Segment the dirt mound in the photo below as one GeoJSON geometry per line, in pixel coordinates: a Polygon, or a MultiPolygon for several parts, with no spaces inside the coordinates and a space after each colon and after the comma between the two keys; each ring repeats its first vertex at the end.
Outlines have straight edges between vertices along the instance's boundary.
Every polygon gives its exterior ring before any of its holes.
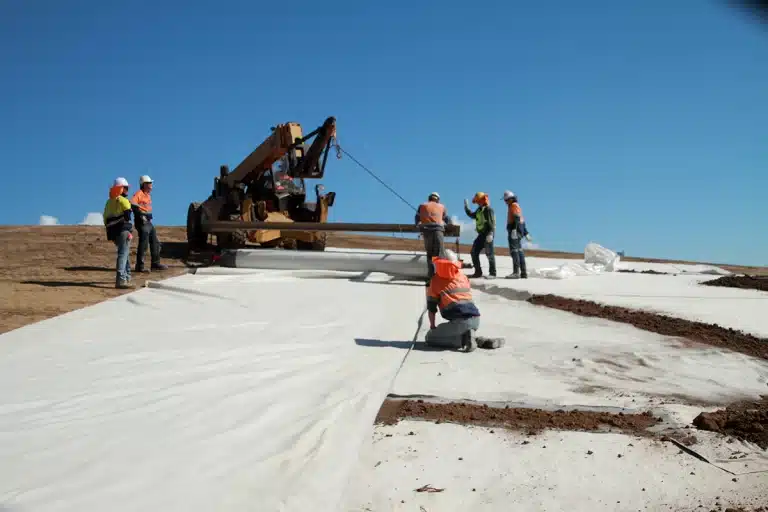
{"type": "Polygon", "coordinates": [[[632,414],[585,411],[550,411],[528,408],[497,408],[482,404],[458,403],[433,403],[420,400],[393,400],[387,399],[382,405],[376,419],[377,424],[392,425],[403,419],[422,419],[441,423],[445,422],[505,428],[515,430],[523,430],[531,434],[547,429],[589,431],[612,429],[625,432],[640,433],[660,421],[648,412],[640,414],[632,414]]]}
{"type": "Polygon", "coordinates": [[[548,293],[547,295],[536,295],[528,299],[530,303],[570,312],[584,317],[596,317],[629,324],[641,329],[663,335],[680,337],[712,346],[728,349],[748,355],[768,360],[768,340],[730,328],[722,327],[718,325],[692,321],[646,311],[605,305],[586,300],[566,298],[548,293]]]}
{"type": "Polygon", "coordinates": [[[667,272],[663,272],[650,269],[648,270],[644,270],[640,271],[632,269],[619,269],[618,272],[623,273],[637,273],[641,274],[660,275],[674,275],[672,274],[667,272]]]}
{"type": "Polygon", "coordinates": [[[742,440],[754,443],[764,449],[768,449],[768,396],[764,396],[759,402],[741,402],[730,405],[725,409],[709,413],[701,412],[693,421],[693,425],[699,429],[724,434],[742,440]]]}
{"type": "Polygon", "coordinates": [[[768,292],[768,276],[754,276],[745,275],[741,276],[723,276],[713,280],[702,282],[702,285],[712,286],[729,287],[734,288],[759,290],[768,292]]]}

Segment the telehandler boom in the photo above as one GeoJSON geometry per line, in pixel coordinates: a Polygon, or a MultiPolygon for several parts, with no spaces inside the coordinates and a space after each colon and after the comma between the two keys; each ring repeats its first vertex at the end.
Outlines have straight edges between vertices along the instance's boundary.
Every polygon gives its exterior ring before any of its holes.
{"type": "MultiPolygon", "coordinates": [[[[301,250],[324,250],[328,231],[419,233],[419,226],[408,224],[327,223],[329,208],[333,206],[336,196],[335,192],[324,193],[322,184],[315,185],[315,202],[306,202],[306,179],[323,179],[330,147],[336,142],[336,119],[329,116],[321,126],[304,136],[300,124],[291,122],[274,126],[271,135],[232,171],[225,165],[221,166],[219,176],[215,178],[212,193],[203,203],[190,203],[187,216],[187,239],[190,250],[198,249],[206,245],[209,235],[215,235],[217,244],[222,249],[244,248],[249,241],[267,247],[295,248],[301,250]]],[[[446,236],[459,235],[459,226],[446,226],[446,236]]],[[[342,156],[337,145],[338,157],[342,156]]]]}

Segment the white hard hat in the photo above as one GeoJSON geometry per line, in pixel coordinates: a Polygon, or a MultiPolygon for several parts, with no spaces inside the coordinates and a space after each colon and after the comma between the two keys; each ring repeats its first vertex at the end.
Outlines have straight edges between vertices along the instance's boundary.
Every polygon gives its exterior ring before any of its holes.
{"type": "Polygon", "coordinates": [[[146,175],[142,175],[144,176],[141,176],[139,181],[140,185],[142,185],[146,183],[152,183],[153,181],[150,176],[146,175]]]}
{"type": "Polygon", "coordinates": [[[458,261],[458,258],[454,251],[453,251],[449,249],[445,249],[444,254],[445,252],[445,258],[450,261],[454,262],[458,261]]]}
{"type": "Polygon", "coordinates": [[[114,180],[113,186],[115,187],[120,186],[125,187],[129,187],[129,183],[126,179],[122,177],[119,177],[114,180]]]}
{"type": "Polygon", "coordinates": [[[503,195],[503,200],[507,200],[515,197],[515,195],[512,191],[508,190],[506,190],[503,195]]]}
{"type": "Polygon", "coordinates": [[[429,198],[433,197],[437,198],[439,201],[440,197],[440,196],[438,192],[433,192],[428,196],[429,198]]]}

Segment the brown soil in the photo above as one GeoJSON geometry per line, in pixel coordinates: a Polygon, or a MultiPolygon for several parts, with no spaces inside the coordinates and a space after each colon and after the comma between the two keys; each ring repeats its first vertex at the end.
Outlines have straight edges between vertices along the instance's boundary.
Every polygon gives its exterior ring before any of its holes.
{"type": "MultiPolygon", "coordinates": [[[[1,226],[0,231],[0,304],[0,333],[93,304],[127,292],[114,289],[114,246],[105,239],[103,228],[98,226],[1,226]]],[[[163,261],[171,267],[163,273],[134,275],[136,286],[142,286],[147,279],[162,279],[185,272],[188,266],[210,263],[212,253],[187,255],[185,227],[158,227],[158,233],[163,245],[163,261]]],[[[339,233],[330,233],[329,245],[348,248],[404,250],[424,250],[420,240],[395,236],[373,236],[339,233]]],[[[581,259],[584,255],[550,251],[526,251],[531,256],[581,259]]],[[[723,266],[731,271],[751,274],[768,273],[768,269],[757,267],[743,267],[723,266]]],[[[468,260],[469,245],[461,244],[460,254],[468,260]]],[[[507,255],[506,248],[499,247],[496,254],[507,255]]],[[[645,261],[640,258],[627,257],[626,261],[645,261]]],[[[452,241],[447,240],[454,249],[452,241]]]]}
{"type": "Polygon", "coordinates": [[[458,403],[432,403],[421,400],[394,400],[388,399],[382,404],[376,419],[377,424],[392,425],[403,419],[422,419],[442,423],[448,422],[520,430],[533,434],[546,429],[588,431],[594,431],[610,429],[633,433],[640,433],[661,420],[652,416],[650,412],[639,414],[631,414],[584,411],[547,411],[539,409],[521,408],[498,408],[480,404],[458,403]]]}
{"type": "Polygon", "coordinates": [[[727,406],[725,409],[709,413],[702,412],[693,421],[693,425],[699,429],[719,433],[756,444],[763,449],[768,449],[768,396],[764,396],[759,402],[741,402],[727,406]]]}
{"type": "Polygon", "coordinates": [[[637,271],[639,270],[629,269],[619,269],[618,272],[623,273],[634,273],[654,275],[672,275],[672,273],[656,271],[651,269],[647,270],[637,271]]]}
{"type": "Polygon", "coordinates": [[[752,276],[744,275],[742,276],[725,276],[712,280],[701,283],[701,284],[709,286],[715,286],[758,290],[768,292],[768,276],[752,276]]]}
{"type": "Polygon", "coordinates": [[[549,294],[547,295],[536,295],[527,300],[531,303],[569,312],[586,317],[596,317],[629,324],[641,329],[667,336],[674,336],[717,347],[728,349],[748,355],[768,360],[768,339],[761,338],[734,329],[722,327],[718,325],[692,321],[640,310],[604,305],[591,301],[567,298],[549,294]]]}

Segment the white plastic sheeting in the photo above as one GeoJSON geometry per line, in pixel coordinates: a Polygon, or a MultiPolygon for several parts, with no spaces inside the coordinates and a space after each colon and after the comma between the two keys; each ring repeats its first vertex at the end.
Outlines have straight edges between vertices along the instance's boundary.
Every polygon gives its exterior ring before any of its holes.
{"type": "Polygon", "coordinates": [[[331,249],[322,252],[316,251],[282,251],[251,249],[239,249],[226,254],[222,260],[226,265],[239,268],[274,269],[287,270],[308,269],[332,271],[377,272],[398,276],[416,278],[427,278],[427,261],[425,253],[383,252],[375,252],[359,250],[338,251],[331,249]]]}
{"type": "Polygon", "coordinates": [[[528,273],[530,277],[537,277],[551,279],[566,279],[571,277],[597,275],[606,272],[613,272],[617,269],[620,259],[619,255],[611,250],[591,242],[585,248],[583,262],[572,260],[555,267],[534,267],[530,269],[528,273]]]}
{"type": "Polygon", "coordinates": [[[225,269],[223,274],[211,271],[178,277],[101,304],[7,333],[0,340],[0,509],[12,511],[243,511],[335,511],[360,447],[371,435],[373,419],[418,329],[424,306],[423,286],[352,282],[347,277],[302,279],[280,272],[237,272],[225,269]]]}

